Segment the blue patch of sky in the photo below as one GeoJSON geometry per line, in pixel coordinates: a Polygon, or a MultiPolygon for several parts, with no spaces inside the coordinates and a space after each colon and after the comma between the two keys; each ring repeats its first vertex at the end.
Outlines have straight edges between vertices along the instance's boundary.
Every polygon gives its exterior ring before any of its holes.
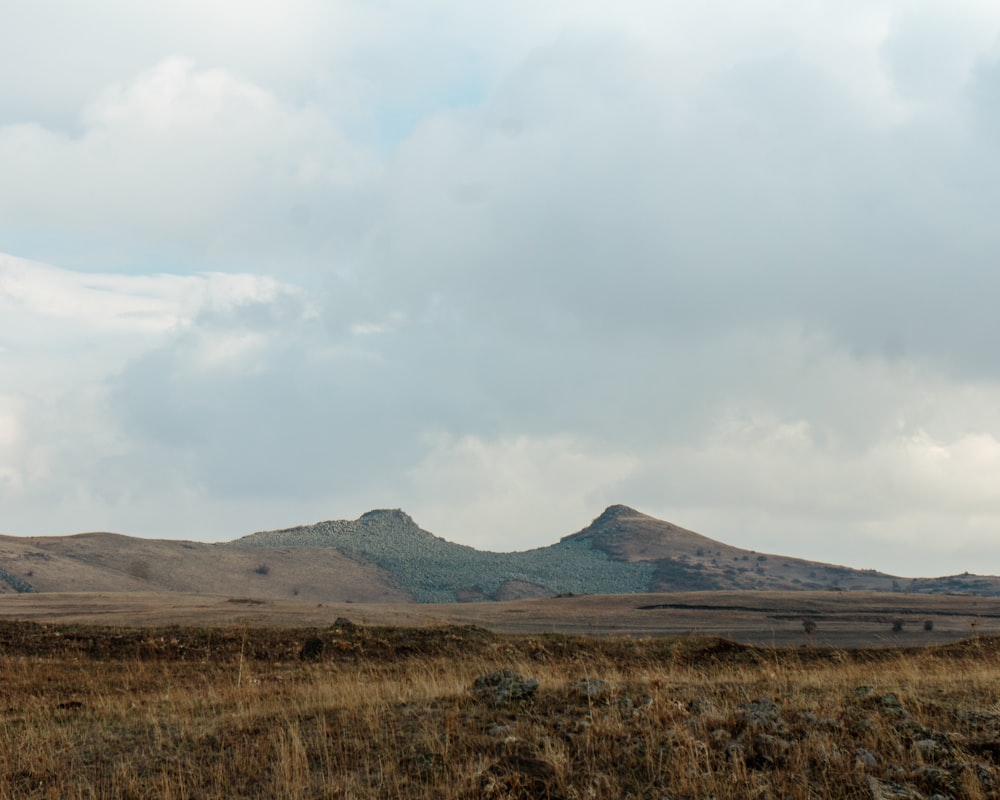
{"type": "Polygon", "coordinates": [[[176,248],[154,252],[127,242],[116,243],[104,234],[92,234],[75,230],[32,227],[10,228],[0,225],[0,252],[19,258],[36,261],[65,269],[93,273],[190,275],[208,271],[227,271],[227,266],[176,248]]]}
{"type": "Polygon", "coordinates": [[[351,137],[375,147],[384,154],[390,154],[416,130],[425,119],[446,111],[474,108],[483,104],[489,96],[491,86],[482,69],[473,61],[467,60],[462,63],[462,69],[449,81],[412,95],[392,97],[381,102],[372,110],[365,120],[348,124],[347,131],[351,137]]]}
{"type": "Polygon", "coordinates": [[[71,231],[29,229],[11,230],[0,226],[0,253],[82,273],[132,275],[156,275],[163,274],[183,276],[198,275],[215,272],[272,275],[307,291],[321,293],[329,290],[331,274],[344,283],[344,271],[351,274],[351,268],[332,263],[314,265],[297,269],[288,269],[280,256],[276,256],[273,263],[230,255],[211,255],[179,247],[163,247],[161,242],[149,247],[130,242],[115,242],[112,237],[71,231]]]}

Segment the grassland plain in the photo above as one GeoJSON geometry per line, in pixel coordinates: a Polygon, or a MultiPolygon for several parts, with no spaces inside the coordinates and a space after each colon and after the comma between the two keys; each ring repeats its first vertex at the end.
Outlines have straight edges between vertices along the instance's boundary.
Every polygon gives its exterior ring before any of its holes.
{"type": "Polygon", "coordinates": [[[987,798],[1000,796],[1000,640],[989,637],[921,648],[831,649],[818,647],[760,648],[711,637],[597,638],[563,634],[500,634],[469,626],[398,627],[336,624],[320,628],[254,627],[107,627],[0,622],[0,798],[656,798],[987,798]],[[538,689],[516,702],[487,702],[470,691],[477,677],[502,667],[538,681],[538,689]],[[298,653],[309,638],[324,643],[315,660],[302,661],[298,653]]]}
{"type": "Polygon", "coordinates": [[[614,595],[594,595],[488,602],[437,604],[399,603],[320,603],[255,596],[234,596],[165,592],[40,593],[7,595],[0,598],[0,618],[56,623],[150,626],[176,625],[218,627],[243,624],[258,627],[328,626],[341,616],[366,624],[411,627],[434,625],[473,625],[498,632],[533,634],[556,632],[589,635],[655,637],[688,635],[719,636],[747,644],[793,646],[804,644],[840,648],[943,644],[972,636],[1000,635],[1000,598],[963,595],[928,595],[876,592],[813,592],[719,591],[614,595]],[[807,620],[815,626],[811,636],[804,631],[807,620]]]}

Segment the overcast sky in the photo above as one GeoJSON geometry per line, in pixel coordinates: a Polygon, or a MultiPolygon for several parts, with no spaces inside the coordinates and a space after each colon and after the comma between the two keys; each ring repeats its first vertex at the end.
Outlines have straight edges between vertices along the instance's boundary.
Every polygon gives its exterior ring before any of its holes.
{"type": "Polygon", "coordinates": [[[500,2],[316,0],[4,0],[0,23],[0,533],[36,535],[107,529],[139,536],[222,540],[257,531],[401,506],[423,527],[450,540],[502,551],[548,544],[586,525],[609,503],[623,503],[734,545],[910,575],[1000,572],[1000,8],[994,0],[700,0],[500,2]]]}

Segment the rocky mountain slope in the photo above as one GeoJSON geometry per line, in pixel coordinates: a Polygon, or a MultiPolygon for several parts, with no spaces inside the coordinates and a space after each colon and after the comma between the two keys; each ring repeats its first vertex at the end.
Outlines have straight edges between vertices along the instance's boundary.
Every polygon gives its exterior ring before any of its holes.
{"type": "Polygon", "coordinates": [[[618,559],[584,539],[571,541],[567,538],[555,545],[515,553],[493,553],[451,543],[419,528],[409,516],[398,510],[377,510],[366,513],[356,521],[333,521],[279,531],[257,533],[235,541],[234,545],[272,548],[292,546],[331,547],[360,562],[373,563],[389,572],[398,584],[418,602],[452,602],[456,600],[508,599],[566,593],[620,594],[646,591],[656,570],[652,563],[632,563],[618,559]]]}
{"type": "Polygon", "coordinates": [[[0,537],[0,592],[63,591],[181,591],[324,602],[440,602],[511,599],[569,594],[617,594],[670,591],[753,589],[817,589],[963,593],[1000,596],[1000,578],[966,575],[943,578],[904,579],[871,570],[860,570],[736,548],[617,504],[608,508],[587,527],[549,546],[513,553],[486,552],[446,541],[424,530],[401,510],[374,510],[358,518],[256,533],[222,544],[140,539],[102,532],[58,537],[0,537]]]}
{"type": "Polygon", "coordinates": [[[904,579],[872,570],[860,570],[790,557],[759,553],[727,545],[622,505],[611,506],[584,529],[546,547],[511,553],[491,553],[448,542],[418,527],[402,510],[374,510],[353,521],[334,521],[276,531],[256,533],[231,543],[243,547],[332,547],[358,561],[375,564],[393,576],[399,587],[420,602],[447,602],[455,600],[503,599],[573,593],[613,594],[643,592],[739,589],[818,589],[925,592],[960,592],[1000,596],[1000,578],[968,575],[946,578],[904,579]]]}

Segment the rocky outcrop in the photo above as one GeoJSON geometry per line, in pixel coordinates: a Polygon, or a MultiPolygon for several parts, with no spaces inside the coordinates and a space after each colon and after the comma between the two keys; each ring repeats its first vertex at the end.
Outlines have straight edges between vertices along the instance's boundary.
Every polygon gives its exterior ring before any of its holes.
{"type": "Polygon", "coordinates": [[[538,679],[530,678],[526,679],[515,671],[508,669],[501,669],[476,677],[471,691],[478,701],[494,706],[531,700],[536,696],[538,688],[538,679]]]}

